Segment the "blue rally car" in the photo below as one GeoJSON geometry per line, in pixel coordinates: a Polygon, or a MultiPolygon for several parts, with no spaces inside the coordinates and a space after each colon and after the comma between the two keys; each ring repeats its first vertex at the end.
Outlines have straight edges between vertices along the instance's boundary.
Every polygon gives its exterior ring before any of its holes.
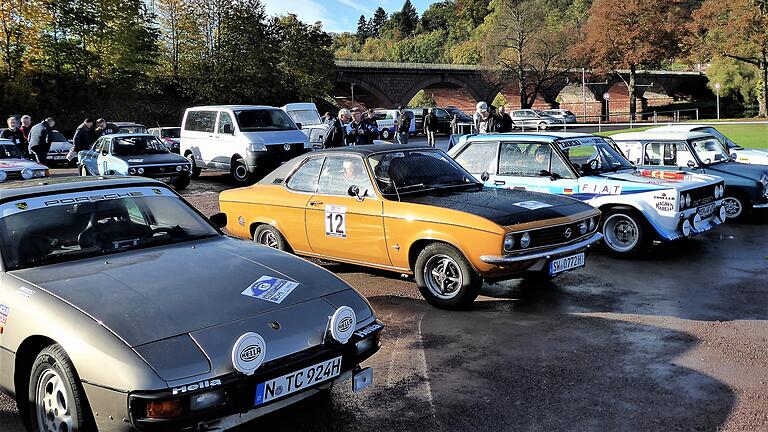
{"type": "Polygon", "coordinates": [[[78,156],[78,164],[81,176],[98,175],[139,176],[152,178],[174,186],[178,190],[186,188],[190,183],[191,165],[187,159],[177,154],[170,152],[164,144],[156,137],[150,134],[114,134],[100,137],[89,150],[79,151],[78,156]]]}
{"type": "Polygon", "coordinates": [[[460,164],[489,187],[517,189],[565,195],[582,200],[600,209],[603,213],[600,229],[604,236],[604,243],[610,253],[616,256],[625,257],[642,253],[654,240],[671,241],[706,232],[725,221],[726,211],[723,205],[724,183],[720,178],[698,173],[676,173],[650,169],[637,169],[606,139],[594,135],[557,132],[539,133],[467,135],[460,138],[458,144],[448,152],[460,164]]]}

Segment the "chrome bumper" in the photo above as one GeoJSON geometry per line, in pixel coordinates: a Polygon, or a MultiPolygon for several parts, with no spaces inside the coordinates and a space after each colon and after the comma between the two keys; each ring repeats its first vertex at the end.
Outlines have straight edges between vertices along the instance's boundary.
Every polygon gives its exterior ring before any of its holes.
{"type": "Polygon", "coordinates": [[[762,208],[768,208],[768,203],[764,203],[766,204],[755,204],[751,207],[759,209],[762,208]]]}
{"type": "Polygon", "coordinates": [[[503,266],[504,265],[514,264],[522,262],[533,261],[544,258],[549,259],[555,256],[565,255],[587,249],[603,239],[602,233],[596,233],[591,237],[573,244],[568,245],[555,249],[536,253],[528,255],[510,256],[491,256],[485,255],[480,257],[480,260],[488,264],[503,266]]]}

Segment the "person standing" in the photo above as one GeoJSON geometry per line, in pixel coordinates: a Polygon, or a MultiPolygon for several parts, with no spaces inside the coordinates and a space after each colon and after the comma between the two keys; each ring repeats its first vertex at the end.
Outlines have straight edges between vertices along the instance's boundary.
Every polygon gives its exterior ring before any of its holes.
{"type": "Polygon", "coordinates": [[[338,112],[338,117],[332,120],[329,124],[323,142],[323,148],[341,147],[345,145],[345,133],[346,129],[345,125],[350,119],[351,115],[349,109],[343,109],[338,112]]]}
{"type": "Polygon", "coordinates": [[[77,153],[84,150],[88,150],[94,141],[91,136],[94,123],[91,118],[86,118],[77,128],[72,141],[73,146],[66,158],[71,161],[77,157],[77,153]]]}
{"type": "MultiPolygon", "coordinates": [[[[29,141],[29,135],[31,130],[32,124],[31,126],[32,119],[31,121],[31,116],[27,115],[23,115],[21,118],[21,124],[20,129],[24,135],[27,145],[29,141]]],[[[28,149],[26,147],[23,152],[28,155],[28,149]]]]}
{"type": "Polygon", "coordinates": [[[38,163],[46,165],[47,159],[47,155],[51,146],[51,132],[55,122],[54,118],[49,117],[40,123],[33,126],[30,131],[29,144],[29,152],[34,156],[38,163]]]}
{"type": "Polygon", "coordinates": [[[362,119],[362,113],[358,111],[352,111],[352,122],[347,127],[347,145],[358,145],[373,144],[373,138],[378,135],[378,130],[369,123],[362,119]]]}
{"type": "Polygon", "coordinates": [[[365,136],[365,144],[373,144],[375,139],[377,139],[379,135],[378,123],[377,123],[373,109],[368,109],[365,118],[363,118],[363,123],[365,123],[367,127],[367,133],[365,136]]]}
{"type": "Polygon", "coordinates": [[[104,118],[100,118],[96,120],[96,126],[92,135],[92,142],[95,142],[95,140],[104,135],[115,134],[119,132],[119,128],[115,124],[111,123],[107,123],[104,118]]]}
{"type": "Polygon", "coordinates": [[[427,114],[424,120],[424,131],[427,138],[428,145],[432,147],[436,147],[435,139],[435,135],[438,130],[438,119],[432,108],[428,108],[427,114]]]}
{"type": "Polygon", "coordinates": [[[479,102],[477,105],[477,111],[475,114],[475,130],[480,134],[497,132],[498,126],[498,122],[495,116],[491,115],[488,109],[488,106],[486,102],[479,102]]]}
{"type": "Polygon", "coordinates": [[[0,134],[0,138],[7,139],[11,141],[21,152],[22,154],[27,155],[28,151],[27,149],[28,143],[26,138],[21,130],[18,126],[18,123],[16,118],[12,116],[7,119],[8,128],[4,130],[0,134]]]}
{"type": "Polygon", "coordinates": [[[498,128],[498,132],[511,132],[512,128],[513,122],[510,115],[506,111],[503,105],[498,108],[498,119],[499,123],[498,128]]]}
{"type": "Polygon", "coordinates": [[[397,127],[397,142],[400,144],[408,144],[409,135],[411,122],[410,113],[406,111],[404,106],[399,106],[398,110],[397,127]]]}

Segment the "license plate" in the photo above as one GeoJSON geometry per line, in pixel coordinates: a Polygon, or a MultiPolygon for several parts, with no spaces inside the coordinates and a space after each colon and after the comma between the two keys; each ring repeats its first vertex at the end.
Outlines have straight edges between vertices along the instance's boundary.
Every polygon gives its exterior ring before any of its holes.
{"type": "Polygon", "coordinates": [[[585,265],[585,253],[580,253],[578,254],[554,260],[550,262],[549,270],[550,268],[550,275],[554,275],[570,270],[581,267],[585,265]]]}
{"type": "Polygon", "coordinates": [[[66,158],[66,155],[52,155],[54,156],[50,156],[49,159],[57,160],[61,160],[66,158]]]}
{"type": "Polygon", "coordinates": [[[340,375],[342,357],[341,356],[328,360],[279,377],[262,383],[257,384],[254,406],[258,406],[276,399],[281,398],[305,389],[314,385],[331,379],[340,375]]]}
{"type": "Polygon", "coordinates": [[[698,214],[703,218],[707,217],[713,214],[715,209],[715,205],[714,203],[699,207],[697,210],[698,214]]]}

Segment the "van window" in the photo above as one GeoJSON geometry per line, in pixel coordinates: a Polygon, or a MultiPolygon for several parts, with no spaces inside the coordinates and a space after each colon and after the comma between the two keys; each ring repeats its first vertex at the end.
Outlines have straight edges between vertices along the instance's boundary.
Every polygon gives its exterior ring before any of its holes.
{"type": "Polygon", "coordinates": [[[214,133],[217,111],[189,111],[187,115],[186,121],[184,126],[185,130],[192,131],[214,133]]]}
{"type": "Polygon", "coordinates": [[[225,125],[229,125],[229,133],[232,133],[234,130],[233,124],[231,116],[227,112],[221,111],[219,114],[219,118],[218,133],[225,133],[224,128],[225,125]]]}

